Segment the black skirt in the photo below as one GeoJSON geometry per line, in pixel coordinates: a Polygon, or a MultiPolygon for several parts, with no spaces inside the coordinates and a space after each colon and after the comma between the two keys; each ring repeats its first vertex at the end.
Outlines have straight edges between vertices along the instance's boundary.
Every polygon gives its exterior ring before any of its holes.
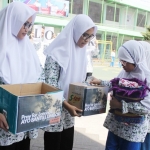
{"type": "Polygon", "coordinates": [[[22,141],[14,143],[8,146],[0,146],[0,150],[30,150],[30,140],[27,136],[27,138],[22,140],[22,141]]]}

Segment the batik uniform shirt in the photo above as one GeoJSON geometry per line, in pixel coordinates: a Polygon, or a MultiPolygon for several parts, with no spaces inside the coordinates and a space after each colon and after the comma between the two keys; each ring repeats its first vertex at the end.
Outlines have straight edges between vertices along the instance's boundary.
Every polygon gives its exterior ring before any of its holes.
{"type": "MultiPolygon", "coordinates": [[[[53,60],[50,56],[47,56],[45,64],[45,81],[46,83],[51,85],[57,88],[60,88],[58,84],[59,77],[61,69],[61,68],[57,62],[53,60]]],[[[74,118],[72,117],[71,116],[67,110],[63,108],[62,111],[60,123],[55,125],[51,125],[47,127],[46,126],[43,130],[45,131],[52,132],[60,132],[64,129],[66,129],[74,126],[74,118]]]]}
{"type": "MultiPolygon", "coordinates": [[[[9,132],[7,132],[0,128],[0,146],[7,146],[12,144],[23,140],[23,138],[29,137],[31,139],[36,138],[38,135],[38,129],[35,129],[28,132],[24,132],[16,134],[13,134],[9,132]]],[[[44,70],[42,68],[42,72],[38,80],[38,82],[44,82],[45,80],[44,70]]],[[[0,84],[5,84],[2,78],[0,76],[0,84]]]]}
{"type": "MultiPolygon", "coordinates": [[[[143,115],[145,116],[145,120],[144,123],[140,124],[134,124],[134,123],[127,125],[124,123],[119,122],[115,120],[114,114],[113,114],[109,112],[105,120],[104,125],[108,130],[112,132],[116,135],[128,141],[135,142],[144,142],[145,137],[147,133],[148,132],[150,131],[149,128],[148,123],[149,125],[149,117],[148,113],[150,113],[150,111],[139,102],[134,102],[126,103],[123,99],[122,102],[122,113],[124,114],[130,112],[136,114],[143,115]]],[[[111,83],[107,81],[101,81],[101,85],[103,86],[107,86],[111,87],[111,83]]]]}

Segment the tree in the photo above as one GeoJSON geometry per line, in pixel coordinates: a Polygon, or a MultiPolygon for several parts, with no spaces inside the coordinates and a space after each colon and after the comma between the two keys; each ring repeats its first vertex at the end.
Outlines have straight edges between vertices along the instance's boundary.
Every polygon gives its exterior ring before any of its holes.
{"type": "Polygon", "coordinates": [[[145,41],[150,40],[150,26],[148,26],[147,28],[146,26],[146,31],[147,32],[143,33],[142,34],[144,38],[144,40],[147,40],[145,41]]]}

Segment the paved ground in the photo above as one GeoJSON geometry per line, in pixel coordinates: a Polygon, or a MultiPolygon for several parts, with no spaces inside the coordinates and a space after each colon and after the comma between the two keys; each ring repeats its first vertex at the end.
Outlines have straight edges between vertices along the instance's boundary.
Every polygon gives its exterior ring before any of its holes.
{"type": "MultiPolygon", "coordinates": [[[[107,128],[106,130],[103,126],[103,123],[105,119],[106,115],[106,113],[104,114],[96,115],[83,117],[77,118],[75,120],[75,128],[74,145],[73,150],[103,150],[105,149],[105,145],[107,134],[107,128]]],[[[94,76],[98,78],[108,80],[113,78],[117,76],[121,69],[119,68],[118,67],[116,63],[115,67],[109,67],[109,63],[101,64],[101,62],[94,62],[94,76]]],[[[40,131],[39,136],[36,140],[32,140],[31,145],[31,150],[44,150],[43,147],[43,133],[44,132],[40,131]]]]}
{"type": "MultiPolygon", "coordinates": [[[[103,126],[103,124],[106,114],[99,114],[101,115],[96,115],[85,117],[76,118],[75,121],[75,130],[74,141],[74,145],[73,150],[104,150],[105,146],[105,143],[107,135],[107,131],[103,126]]],[[[44,150],[43,147],[43,131],[40,131],[39,137],[37,139],[33,140],[32,141],[31,146],[31,150],[44,150]]]]}

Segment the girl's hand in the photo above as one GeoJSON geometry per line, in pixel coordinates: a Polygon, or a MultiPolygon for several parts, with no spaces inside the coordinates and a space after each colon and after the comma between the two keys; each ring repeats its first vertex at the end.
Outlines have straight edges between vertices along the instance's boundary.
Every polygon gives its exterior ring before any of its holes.
{"type": "Polygon", "coordinates": [[[95,84],[100,85],[100,80],[94,77],[92,77],[92,81],[91,79],[90,84],[95,84]]]}
{"type": "MultiPolygon", "coordinates": [[[[110,95],[112,98],[110,101],[110,108],[113,109],[118,109],[116,108],[122,109],[122,103],[117,100],[114,96],[110,95]]],[[[126,125],[127,126],[131,124],[123,122],[125,126],[126,125]]]]}
{"type": "Polygon", "coordinates": [[[6,119],[4,115],[0,113],[0,128],[5,129],[3,130],[8,131],[9,127],[7,123],[6,119]]]}
{"type": "Polygon", "coordinates": [[[110,101],[110,108],[113,109],[118,109],[116,108],[121,109],[122,109],[122,103],[117,100],[114,96],[110,95],[112,98],[110,101]]]}
{"type": "Polygon", "coordinates": [[[71,116],[74,116],[72,117],[76,116],[80,117],[82,112],[82,110],[77,108],[77,107],[71,105],[65,100],[63,103],[64,108],[67,109],[71,116]]]}
{"type": "Polygon", "coordinates": [[[70,105],[69,110],[68,108],[68,113],[69,111],[70,115],[74,117],[75,116],[81,117],[82,110],[77,108],[77,107],[70,105]]]}

